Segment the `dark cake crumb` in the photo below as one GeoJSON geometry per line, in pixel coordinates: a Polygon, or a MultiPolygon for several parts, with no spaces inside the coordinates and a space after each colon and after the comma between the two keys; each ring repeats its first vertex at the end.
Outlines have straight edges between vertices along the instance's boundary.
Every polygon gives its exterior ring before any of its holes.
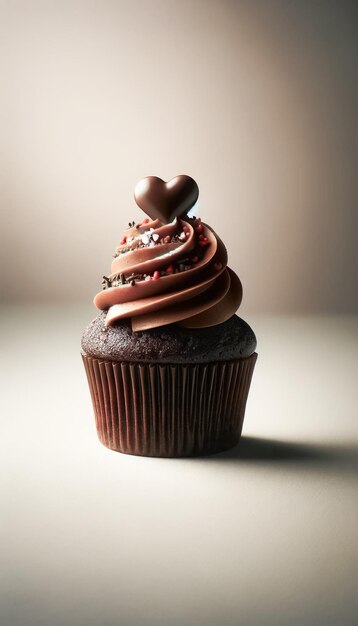
{"type": "Polygon", "coordinates": [[[229,360],[248,357],[256,350],[256,338],[254,332],[247,323],[236,315],[219,325],[201,329],[187,329],[175,324],[133,333],[129,319],[119,321],[114,325],[109,327],[105,326],[106,311],[99,314],[86,328],[83,335],[81,345],[84,353],[95,358],[116,361],[155,363],[203,363],[229,360]]]}

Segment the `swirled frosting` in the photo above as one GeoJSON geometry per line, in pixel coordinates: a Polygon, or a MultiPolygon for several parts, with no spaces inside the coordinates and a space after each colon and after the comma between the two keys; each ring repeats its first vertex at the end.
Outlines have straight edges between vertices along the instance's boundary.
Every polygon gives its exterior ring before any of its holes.
{"type": "Polygon", "coordinates": [[[198,328],[214,326],[227,320],[236,312],[242,300],[242,287],[239,278],[227,265],[227,252],[225,246],[213,230],[198,218],[176,217],[170,224],[164,224],[160,221],[146,219],[140,224],[131,223],[125,231],[116,251],[111,267],[111,275],[103,277],[103,290],[95,296],[94,303],[99,310],[107,310],[106,325],[111,325],[124,318],[130,318],[133,332],[140,331],[173,323],[189,328],[198,328]]]}

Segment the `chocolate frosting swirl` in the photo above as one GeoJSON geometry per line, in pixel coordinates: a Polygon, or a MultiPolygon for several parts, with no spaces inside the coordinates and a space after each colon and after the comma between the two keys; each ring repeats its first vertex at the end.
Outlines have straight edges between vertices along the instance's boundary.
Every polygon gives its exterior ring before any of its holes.
{"type": "Polygon", "coordinates": [[[133,331],[140,331],[177,322],[182,326],[189,328],[199,328],[217,325],[229,319],[239,307],[242,297],[242,287],[239,279],[233,271],[227,267],[227,252],[225,246],[213,230],[199,219],[186,217],[178,218],[167,225],[158,220],[145,220],[140,224],[130,224],[117,248],[116,254],[111,266],[111,274],[104,278],[104,289],[95,296],[94,303],[98,309],[107,310],[106,325],[111,325],[124,318],[130,318],[133,331]]]}

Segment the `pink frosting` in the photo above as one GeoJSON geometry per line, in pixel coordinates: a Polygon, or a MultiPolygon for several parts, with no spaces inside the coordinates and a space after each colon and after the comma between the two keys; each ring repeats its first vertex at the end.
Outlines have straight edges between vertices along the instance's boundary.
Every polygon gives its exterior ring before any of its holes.
{"type": "Polygon", "coordinates": [[[107,310],[106,325],[110,325],[123,318],[130,318],[133,331],[139,331],[157,327],[175,322],[190,329],[211,326],[224,322],[234,314],[241,303],[242,295],[242,287],[239,279],[233,271],[227,267],[227,253],[224,244],[211,228],[197,219],[186,218],[176,218],[172,223],[164,225],[158,220],[152,221],[147,220],[140,225],[131,227],[126,230],[111,266],[111,274],[104,279],[109,286],[95,296],[94,303],[98,309],[107,310]]]}

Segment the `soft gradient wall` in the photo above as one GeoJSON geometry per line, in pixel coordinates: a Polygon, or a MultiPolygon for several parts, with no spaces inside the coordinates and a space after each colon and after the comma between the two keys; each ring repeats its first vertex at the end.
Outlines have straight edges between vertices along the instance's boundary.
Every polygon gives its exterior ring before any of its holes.
{"type": "Polygon", "coordinates": [[[352,312],[357,310],[356,268],[357,162],[357,2],[285,0],[125,0],[94,2],[17,0],[2,3],[0,47],[5,83],[2,101],[0,160],[1,244],[1,299],[16,302],[88,301],[98,289],[102,274],[108,272],[112,252],[127,221],[140,216],[131,197],[136,180],[151,173],[167,179],[184,172],[193,176],[199,183],[201,217],[216,229],[228,246],[230,265],[239,273],[244,285],[243,312],[352,312]]]}

